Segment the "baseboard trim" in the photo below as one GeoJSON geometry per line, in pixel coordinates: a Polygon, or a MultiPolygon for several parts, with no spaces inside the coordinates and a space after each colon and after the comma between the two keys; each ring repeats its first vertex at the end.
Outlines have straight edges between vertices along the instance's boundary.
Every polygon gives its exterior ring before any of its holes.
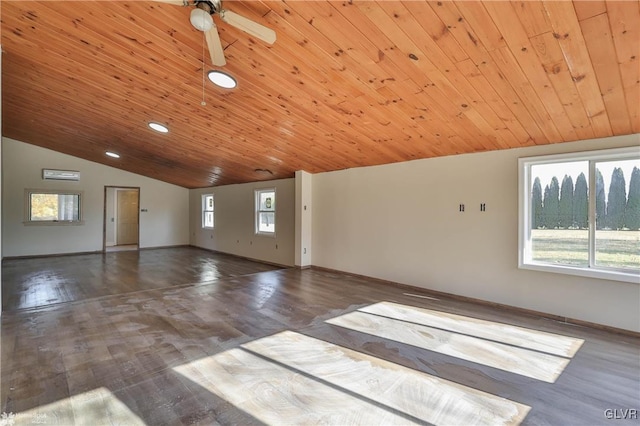
{"type": "Polygon", "coordinates": [[[282,268],[292,268],[292,265],[288,265],[267,261],[261,259],[253,258],[245,256],[241,256],[236,254],[203,247],[193,245],[189,245],[189,247],[200,249],[214,253],[226,255],[235,257],[241,259],[253,261],[282,268]]]}
{"type": "Polygon", "coordinates": [[[543,312],[485,300],[466,296],[459,295],[401,283],[377,278],[345,271],[312,265],[311,268],[315,270],[345,274],[360,278],[371,280],[396,287],[413,291],[417,291],[441,298],[487,306],[529,316],[553,320],[559,322],[600,330],[617,334],[640,338],[640,332],[615,327],[553,314],[543,312]]]}
{"type": "Polygon", "coordinates": [[[182,248],[193,247],[188,244],[181,244],[177,245],[173,245],[157,246],[139,247],[138,250],[148,250],[163,249],[182,248]]]}
{"type": "Polygon", "coordinates": [[[7,256],[2,258],[3,261],[6,260],[33,259],[38,258],[55,257],[72,256],[94,254],[100,254],[104,253],[101,249],[96,251],[73,252],[65,253],[58,253],[46,254],[34,255],[12,256],[7,256]]]}

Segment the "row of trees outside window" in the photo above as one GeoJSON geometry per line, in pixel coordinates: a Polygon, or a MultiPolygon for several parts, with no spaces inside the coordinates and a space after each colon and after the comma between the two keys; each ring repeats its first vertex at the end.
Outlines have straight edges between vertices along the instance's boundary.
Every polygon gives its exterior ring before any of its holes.
{"type": "MultiPolygon", "coordinates": [[[[588,184],[584,173],[580,173],[575,182],[571,176],[565,175],[561,184],[555,175],[545,187],[543,192],[540,180],[537,176],[534,181],[531,194],[532,214],[532,229],[586,229],[588,225],[588,204],[589,198],[588,184]]],[[[603,177],[600,171],[596,167],[596,229],[605,229],[620,230],[624,229],[635,230],[640,229],[640,169],[634,167],[630,179],[628,197],[626,191],[626,183],[622,168],[615,168],[612,173],[611,181],[607,197],[605,197],[605,187],[603,177]]]]}

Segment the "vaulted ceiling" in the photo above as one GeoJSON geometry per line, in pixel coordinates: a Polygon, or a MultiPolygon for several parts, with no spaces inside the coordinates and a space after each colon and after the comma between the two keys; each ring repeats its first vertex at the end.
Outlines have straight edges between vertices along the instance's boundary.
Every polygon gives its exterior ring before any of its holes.
{"type": "Polygon", "coordinates": [[[318,172],[438,156],[562,142],[640,132],[640,2],[566,1],[479,2],[477,1],[226,1],[224,7],[274,29],[278,40],[271,46],[216,19],[227,62],[223,69],[238,79],[237,89],[223,90],[203,80],[203,71],[215,69],[204,49],[203,34],[190,26],[190,8],[148,1],[2,1],[2,107],[4,136],[190,188],[290,177],[298,170],[318,172]],[[146,127],[151,120],[167,124],[171,132],[161,135],[146,127]],[[107,149],[122,154],[118,160],[104,156],[107,149]]]}

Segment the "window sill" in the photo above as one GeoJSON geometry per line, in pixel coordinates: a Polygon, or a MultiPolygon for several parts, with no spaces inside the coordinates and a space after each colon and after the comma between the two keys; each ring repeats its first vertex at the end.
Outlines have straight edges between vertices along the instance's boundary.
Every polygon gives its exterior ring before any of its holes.
{"type": "Polygon", "coordinates": [[[258,236],[262,236],[275,238],[275,232],[256,232],[255,235],[258,236]]]}
{"type": "Polygon", "coordinates": [[[524,269],[562,274],[609,280],[614,281],[627,282],[636,284],[640,284],[640,274],[632,272],[625,272],[618,270],[573,267],[564,265],[555,265],[535,263],[524,263],[519,265],[519,269],[524,269]]]}
{"type": "Polygon", "coordinates": [[[83,221],[24,221],[22,225],[29,226],[80,226],[86,223],[83,221]]]}

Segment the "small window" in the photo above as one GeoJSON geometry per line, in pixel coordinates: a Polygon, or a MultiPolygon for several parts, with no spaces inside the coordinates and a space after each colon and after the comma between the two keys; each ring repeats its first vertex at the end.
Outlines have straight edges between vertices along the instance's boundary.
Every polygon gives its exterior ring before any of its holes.
{"type": "Polygon", "coordinates": [[[256,234],[275,235],[275,189],[267,189],[265,190],[256,190],[256,234]]]}
{"type": "Polygon", "coordinates": [[[623,281],[640,282],[640,158],[637,149],[618,149],[520,159],[521,184],[520,193],[520,268],[526,268],[623,281]]]}
{"type": "Polygon", "coordinates": [[[202,195],[202,228],[210,229],[214,229],[214,198],[213,194],[202,195]]]}
{"type": "Polygon", "coordinates": [[[82,222],[82,192],[74,191],[40,190],[33,190],[29,189],[25,191],[25,223],[30,224],[78,224],[82,222]]]}

